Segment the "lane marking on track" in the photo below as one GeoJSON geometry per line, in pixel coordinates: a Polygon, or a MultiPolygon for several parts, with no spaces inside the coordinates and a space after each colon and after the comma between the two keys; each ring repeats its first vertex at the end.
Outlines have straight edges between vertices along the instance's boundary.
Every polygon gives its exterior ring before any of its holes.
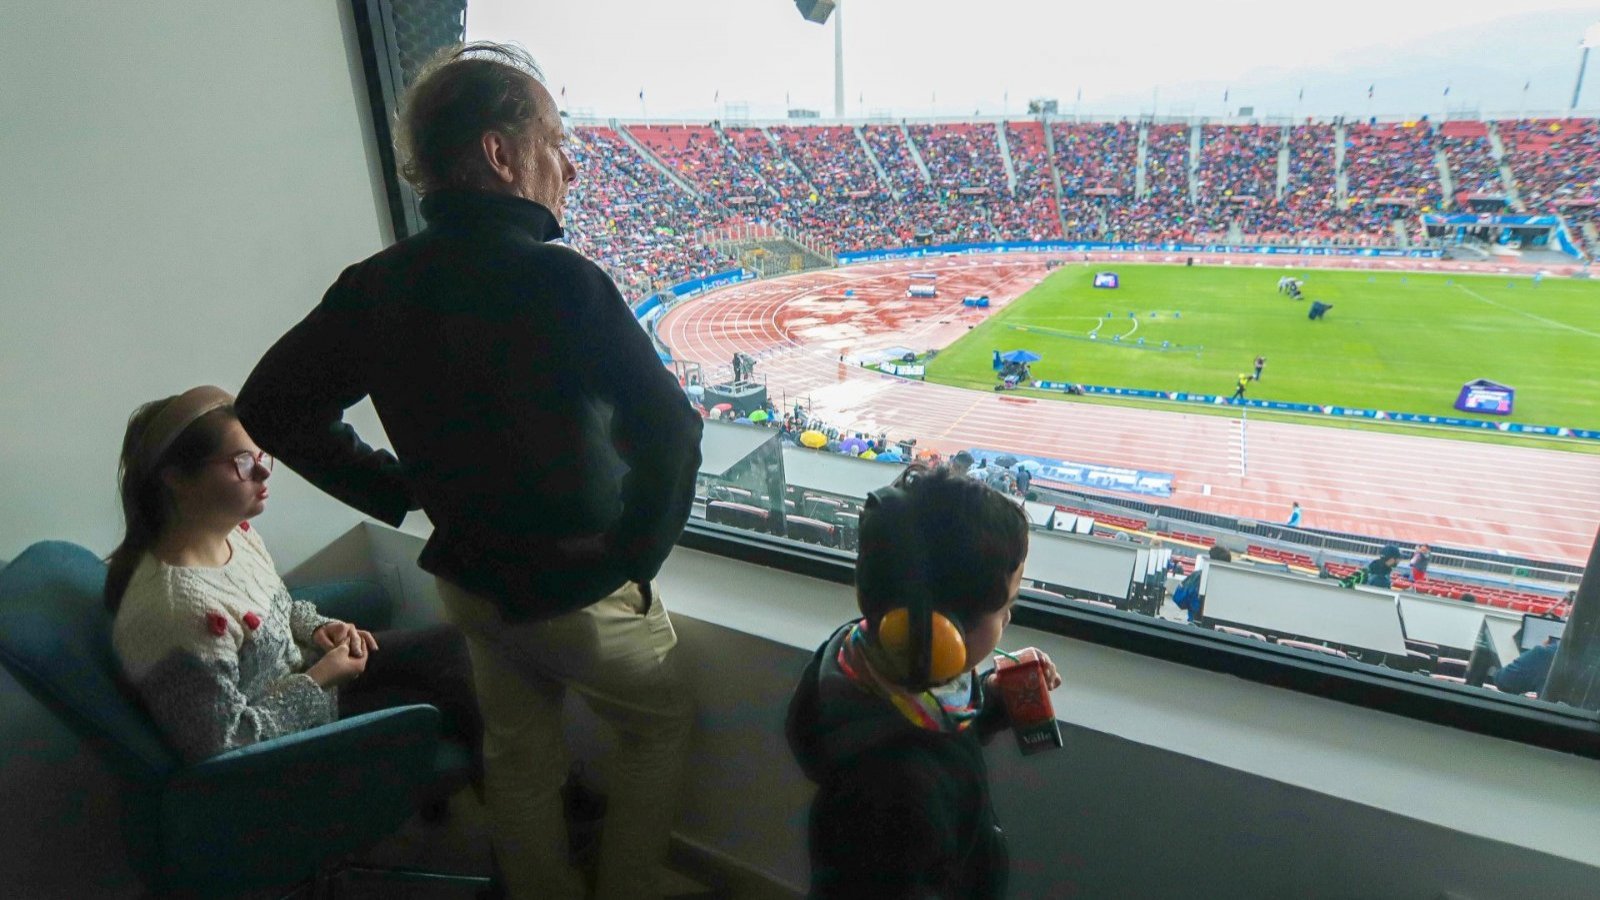
{"type": "Polygon", "coordinates": [[[941,438],[946,437],[954,430],[987,398],[980,396],[978,399],[974,400],[960,416],[951,422],[944,432],[940,433],[941,438]]]}

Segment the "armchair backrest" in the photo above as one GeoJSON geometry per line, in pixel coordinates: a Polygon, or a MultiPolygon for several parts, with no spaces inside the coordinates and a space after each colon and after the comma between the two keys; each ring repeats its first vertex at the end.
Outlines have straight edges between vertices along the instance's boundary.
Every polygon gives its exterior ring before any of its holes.
{"type": "Polygon", "coordinates": [[[112,617],[101,599],[107,570],[105,564],[86,548],[67,542],[50,541],[33,544],[0,572],[0,662],[28,691],[50,709],[100,754],[109,768],[123,778],[148,784],[163,780],[182,765],[175,753],[165,744],[151,720],[122,682],[111,644],[112,617]]]}

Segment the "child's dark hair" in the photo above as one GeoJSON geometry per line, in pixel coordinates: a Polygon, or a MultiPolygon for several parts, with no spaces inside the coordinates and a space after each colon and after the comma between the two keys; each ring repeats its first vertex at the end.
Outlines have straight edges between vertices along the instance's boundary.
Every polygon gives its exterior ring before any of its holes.
{"type": "Polygon", "coordinates": [[[963,628],[979,617],[1002,609],[1010,599],[1009,578],[1027,556],[1029,523],[1023,508],[987,485],[945,467],[931,469],[917,464],[906,470],[892,485],[903,491],[906,503],[892,507],[883,506],[862,510],[856,577],[858,604],[863,615],[873,622],[901,604],[902,589],[919,565],[931,607],[956,619],[963,628]],[[902,509],[897,513],[884,512],[891,508],[902,509]]]}

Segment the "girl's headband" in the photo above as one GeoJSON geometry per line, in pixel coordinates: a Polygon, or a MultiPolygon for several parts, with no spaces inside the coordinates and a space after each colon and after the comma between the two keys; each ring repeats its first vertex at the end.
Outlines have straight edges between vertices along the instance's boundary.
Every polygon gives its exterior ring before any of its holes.
{"type": "Polygon", "coordinates": [[[199,418],[209,412],[232,404],[235,397],[219,387],[207,385],[193,388],[175,397],[163,407],[141,436],[136,457],[142,469],[150,470],[183,431],[199,418]]]}

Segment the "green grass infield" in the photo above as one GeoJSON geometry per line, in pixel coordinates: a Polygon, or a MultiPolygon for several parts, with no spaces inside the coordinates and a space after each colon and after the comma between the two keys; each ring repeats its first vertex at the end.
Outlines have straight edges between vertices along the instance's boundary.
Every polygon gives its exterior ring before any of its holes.
{"type": "MultiPolygon", "coordinates": [[[[991,352],[1028,349],[1042,356],[1031,368],[1035,380],[1231,395],[1240,374],[1250,375],[1256,355],[1268,358],[1261,378],[1247,385],[1249,398],[1600,429],[1600,284],[1578,279],[1291,269],[1283,267],[1189,267],[1095,263],[1064,266],[931,360],[927,380],[984,390],[997,384],[991,352]],[[1506,417],[1460,413],[1453,406],[1462,383],[1483,377],[1516,388],[1514,412],[1506,417]],[[1285,274],[1303,279],[1303,300],[1292,300],[1276,289],[1285,274]],[[1095,272],[1116,271],[1122,285],[1115,290],[1092,287],[1095,272]],[[1307,320],[1311,300],[1333,304],[1323,320],[1307,320]]],[[[1468,431],[1441,427],[1439,434],[1468,431]]]]}

